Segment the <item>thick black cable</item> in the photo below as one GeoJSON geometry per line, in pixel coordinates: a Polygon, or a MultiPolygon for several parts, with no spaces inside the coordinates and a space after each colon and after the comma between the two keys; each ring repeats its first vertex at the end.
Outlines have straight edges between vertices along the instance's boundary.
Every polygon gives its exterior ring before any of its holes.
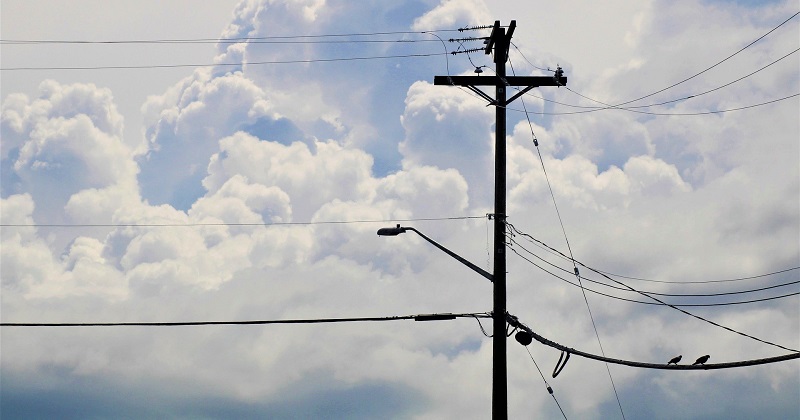
{"type": "MultiPolygon", "coordinates": [[[[519,328],[527,332],[539,342],[549,347],[590,359],[598,360],[602,362],[641,368],[653,369],[676,370],[705,370],[726,369],[762,365],[796,359],[800,359],[800,352],[792,353],[774,357],[768,357],[761,359],[740,360],[736,362],[716,363],[710,363],[690,365],[666,364],[639,362],[631,360],[616,359],[585,352],[568,347],[547,339],[536,333],[526,325],[517,321],[519,328]]],[[[510,318],[508,322],[513,322],[510,318]]]]}
{"type": "Polygon", "coordinates": [[[315,319],[256,320],[244,321],[200,321],[178,322],[113,322],[103,323],[99,322],[81,323],[41,323],[19,322],[0,322],[0,327],[130,327],[134,326],[143,327],[201,326],[220,325],[258,325],[281,324],[308,324],[331,323],[360,322],[375,322],[405,320],[411,320],[422,321],[459,318],[492,318],[489,313],[442,313],[438,314],[426,314],[380,317],[321,318],[315,319]]]}
{"type": "Polygon", "coordinates": [[[628,360],[611,358],[581,351],[554,342],[536,333],[527,326],[509,317],[509,322],[515,322],[519,324],[519,328],[529,333],[534,339],[547,346],[566,352],[590,359],[633,367],[668,370],[711,370],[760,365],[774,363],[796,359],[800,359],[800,352],[796,352],[780,356],[758,359],[745,360],[733,362],[706,364],[680,365],[676,364],[662,364],[641,362],[628,360]]]}
{"type": "MultiPolygon", "coordinates": [[[[680,312],[710,324],[756,341],[793,352],[798,352],[798,350],[793,349],[765,340],[756,337],[733,329],[684,310],[675,305],[667,303],[653,296],[633,288],[623,283],[597,271],[585,265],[579,261],[573,259],[573,264],[576,264],[595,272],[608,279],[628,289],[676,310],[680,312]]],[[[513,229],[518,232],[520,231],[507,222],[507,224],[513,229]]]]}

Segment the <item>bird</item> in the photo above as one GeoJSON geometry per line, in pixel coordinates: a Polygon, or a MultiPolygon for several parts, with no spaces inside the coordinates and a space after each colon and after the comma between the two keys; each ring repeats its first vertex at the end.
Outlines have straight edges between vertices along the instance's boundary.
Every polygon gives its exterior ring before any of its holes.
{"type": "Polygon", "coordinates": [[[704,355],[697,359],[693,364],[694,365],[700,365],[704,364],[709,360],[710,356],[711,355],[704,355]]]}
{"type": "Polygon", "coordinates": [[[668,365],[672,364],[676,364],[676,366],[681,359],[682,359],[682,355],[678,355],[670,360],[667,364],[668,365]]]}

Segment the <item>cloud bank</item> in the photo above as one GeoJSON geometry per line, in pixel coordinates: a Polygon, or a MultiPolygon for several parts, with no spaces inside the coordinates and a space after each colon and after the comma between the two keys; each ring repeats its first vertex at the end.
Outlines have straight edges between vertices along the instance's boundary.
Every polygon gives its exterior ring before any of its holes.
{"type": "MultiPolygon", "coordinates": [[[[464,89],[431,85],[434,74],[472,74],[475,65],[493,65],[486,55],[394,59],[267,65],[262,62],[441,52],[441,43],[422,31],[454,28],[515,18],[519,24],[510,58],[516,74],[536,74],[560,64],[570,77],[569,88],[542,88],[524,97],[528,120],[519,101],[509,106],[508,139],[508,219],[515,227],[593,267],[631,277],[675,282],[733,279],[800,267],[800,131],[797,98],[749,110],[701,115],[687,115],[749,106],[798,92],[796,57],[713,93],[698,95],[758,69],[796,48],[796,19],[722,66],[633,105],[669,103],[628,112],[617,109],[571,114],[603,102],[616,104],[651,93],[698,72],[775,27],[794,12],[789,2],[754,5],[725,2],[620,2],[603,6],[618,13],[585,10],[572,21],[565,17],[575,4],[554,4],[553,19],[543,19],[529,4],[441,1],[353,4],[345,1],[240,1],[221,35],[214,66],[194,70],[165,91],[153,93],[142,106],[141,138],[128,139],[111,90],[94,84],[43,80],[36,96],[8,93],[2,104],[2,322],[151,322],[352,317],[491,310],[491,284],[413,235],[379,238],[374,231],[395,222],[411,225],[489,271],[491,224],[481,216],[492,212],[494,111],[464,89]],[[358,33],[403,32],[348,40],[388,39],[419,42],[274,44],[238,41],[242,38],[353,33],[352,22],[359,22],[358,33]],[[608,55],[591,43],[606,40],[608,55]],[[548,36],[560,24],[565,37],[548,36]]],[[[61,416],[74,419],[94,416],[248,418],[486,418],[491,409],[491,342],[471,318],[448,322],[149,328],[2,328],[2,413],[10,418],[61,416]]],[[[795,362],[714,372],[661,372],[610,366],[621,404],[627,418],[781,418],[797,413],[800,380],[795,362]]],[[[772,356],[784,352],[661,307],[623,302],[587,292],[586,296],[607,356],[655,362],[711,354],[714,363],[772,356]]],[[[546,337],[578,349],[600,353],[582,292],[509,252],[509,311],[546,337]]],[[[758,303],[686,309],[724,325],[794,349],[800,346],[800,314],[796,296],[758,303]]],[[[611,418],[621,415],[604,365],[575,357],[558,378],[547,378],[568,417],[611,418]]],[[[561,417],[530,358],[546,371],[557,360],[556,350],[533,344],[528,352],[509,341],[509,408],[512,418],[561,417]]],[[[635,287],[665,294],[709,294],[773,286],[797,280],[797,269],[768,277],[721,283],[657,283],[620,278],[635,287]]],[[[519,235],[514,249],[530,259],[572,267],[519,235]]],[[[684,303],[736,301],[705,296],[664,299],[684,303]]],[[[588,287],[637,301],[644,297],[585,283],[588,287]]],[[[796,284],[776,290],[796,293],[796,284]]]]}

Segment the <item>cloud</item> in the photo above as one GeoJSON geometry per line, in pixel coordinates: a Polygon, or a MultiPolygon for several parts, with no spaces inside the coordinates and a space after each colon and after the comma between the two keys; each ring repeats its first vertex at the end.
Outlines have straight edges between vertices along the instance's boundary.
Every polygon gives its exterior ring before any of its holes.
{"type": "MultiPolygon", "coordinates": [[[[469,73],[492,56],[465,56],[264,65],[269,61],[441,52],[440,44],[425,34],[396,33],[350,38],[344,43],[219,43],[213,59],[219,64],[240,61],[241,67],[217,66],[186,75],[142,104],[142,136],[135,143],[122,137],[123,121],[110,91],[92,84],[44,82],[37,98],[11,93],[2,102],[2,316],[5,322],[150,322],[333,318],[492,310],[492,284],[411,232],[389,238],[376,236],[376,229],[397,223],[413,227],[482,268],[492,270],[491,221],[471,219],[491,212],[494,181],[494,109],[459,88],[431,85],[433,75],[469,73]],[[415,42],[355,43],[382,38],[415,42]]],[[[567,69],[571,88],[542,88],[525,97],[531,125],[516,101],[508,112],[508,222],[538,240],[516,233],[508,253],[508,310],[542,335],[574,348],[599,354],[595,325],[607,356],[659,362],[681,353],[685,360],[707,353],[717,362],[764,357],[783,352],[664,307],[623,302],[579,289],[533,266],[513,250],[571,282],[573,265],[542,243],[645,291],[677,295],[735,292],[794,281],[796,270],[762,278],[741,278],[797,266],[800,204],[796,101],[718,115],[649,115],[616,110],[563,114],[596,103],[574,93],[613,103],[645,95],[701,69],[785,20],[789,2],[754,8],[693,2],[614,3],[595,6],[558,3],[546,20],[521,3],[292,1],[240,1],[222,38],[313,35],[361,32],[419,31],[488,23],[512,8],[519,23],[515,37],[531,64],[511,49],[517,74],[540,74],[555,63],[567,69]],[[676,282],[742,279],[711,283],[660,283],[641,279],[676,282]]],[[[360,417],[471,418],[491,412],[491,342],[472,318],[445,322],[394,321],[336,324],[178,327],[3,329],[3,415],[34,415],[42,398],[72,417],[122,415],[168,417],[360,417]]],[[[610,366],[626,417],[725,418],[737,413],[795,414],[798,380],[787,364],[715,372],[661,372],[610,366]]],[[[574,355],[561,376],[547,379],[568,417],[605,418],[620,414],[605,366],[574,355]]],[[[525,350],[509,339],[509,409],[513,418],[561,416],[536,369],[554,366],[559,352],[536,344],[525,350]]],[[[800,316],[794,297],[752,304],[688,309],[723,325],[790,347],[798,338],[800,316]]],[[[798,87],[793,66],[777,65],[732,87],[646,110],[690,113],[741,106],[772,98],[798,87]]],[[[729,64],[651,98],[655,103],[717,87],[779,57],[795,40],[777,31],[729,64]]],[[[582,267],[584,286],[642,302],[646,297],[590,282],[605,280],[582,267]]],[[[671,302],[728,302],[740,295],[663,297],[671,302]]],[[[775,296],[765,291],[741,296],[775,296]]]]}
{"type": "Polygon", "coordinates": [[[139,179],[144,197],[154,204],[168,203],[185,210],[204,193],[200,182],[204,177],[209,158],[218,151],[218,141],[223,137],[242,131],[284,142],[303,140],[304,136],[292,123],[276,113],[270,100],[264,91],[238,72],[212,77],[208,72],[199,70],[160,96],[151,96],[143,107],[148,128],[146,132],[150,150],[140,161],[141,171],[139,179]]]}
{"type": "Polygon", "coordinates": [[[40,97],[32,101],[22,95],[16,95],[3,104],[4,157],[3,162],[3,196],[21,193],[29,194],[37,205],[34,216],[36,220],[67,221],[78,223],[108,221],[119,204],[138,200],[138,189],[135,179],[138,169],[133,160],[135,153],[121,138],[123,119],[116,111],[110,91],[91,84],[62,85],[53,81],[45,81],[40,86],[40,97]]]}

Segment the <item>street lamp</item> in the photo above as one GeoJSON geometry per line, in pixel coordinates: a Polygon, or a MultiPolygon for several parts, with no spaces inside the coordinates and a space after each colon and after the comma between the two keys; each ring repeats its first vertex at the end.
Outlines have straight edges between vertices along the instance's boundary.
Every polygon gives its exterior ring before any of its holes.
{"type": "Polygon", "coordinates": [[[395,236],[408,231],[413,231],[424,239],[493,283],[494,293],[494,310],[492,315],[494,328],[493,343],[493,419],[507,420],[507,406],[506,341],[505,278],[505,257],[495,259],[495,269],[498,269],[498,261],[502,262],[498,276],[498,282],[495,282],[494,275],[479,267],[434,241],[412,227],[401,227],[398,223],[396,227],[382,228],[377,231],[378,236],[395,236]]]}
{"type": "Polygon", "coordinates": [[[460,262],[489,280],[493,282],[493,275],[453,252],[428,237],[412,227],[401,227],[398,223],[396,227],[382,228],[377,231],[377,236],[396,236],[407,231],[413,231],[424,239],[460,262]]]}

